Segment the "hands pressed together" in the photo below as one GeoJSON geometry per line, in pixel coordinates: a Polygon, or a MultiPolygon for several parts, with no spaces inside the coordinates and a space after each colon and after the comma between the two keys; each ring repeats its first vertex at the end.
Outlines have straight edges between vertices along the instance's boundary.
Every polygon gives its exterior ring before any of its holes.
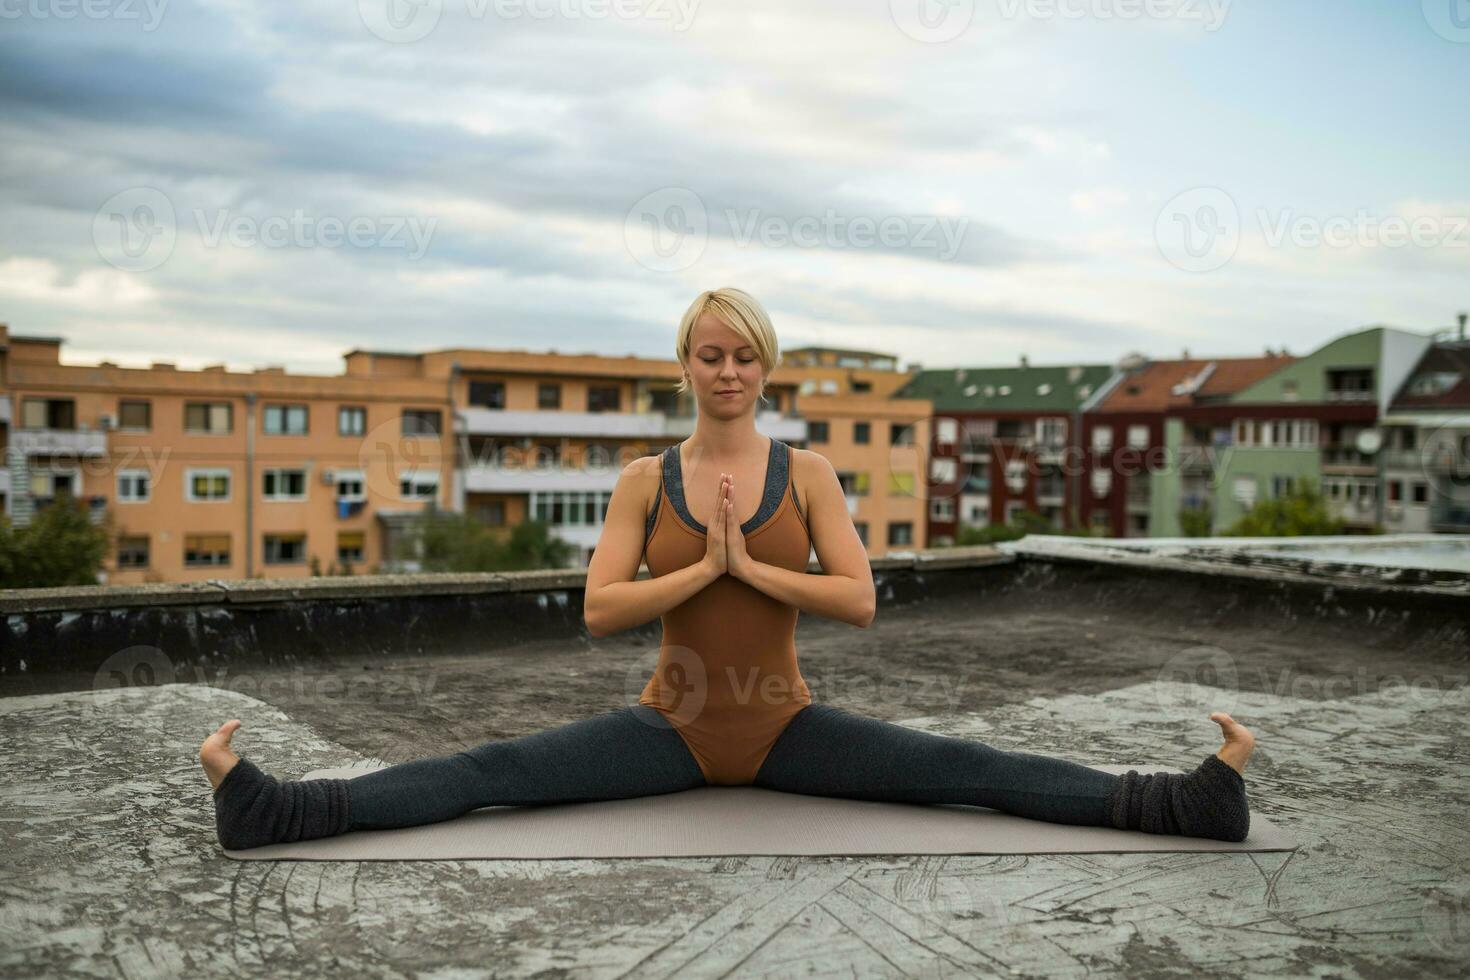
{"type": "Polygon", "coordinates": [[[713,516],[707,530],[707,549],[704,561],[716,575],[729,574],[736,578],[743,578],[753,562],[746,549],[745,539],[738,521],[734,518],[733,491],[733,475],[722,474],[713,516]]]}

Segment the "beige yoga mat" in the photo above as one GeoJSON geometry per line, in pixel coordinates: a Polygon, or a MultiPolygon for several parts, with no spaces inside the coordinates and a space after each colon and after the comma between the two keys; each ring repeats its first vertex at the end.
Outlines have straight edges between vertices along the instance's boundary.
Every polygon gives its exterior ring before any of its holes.
{"type": "MultiPolygon", "coordinates": [[[[357,831],[335,837],[224,852],[234,859],[346,861],[389,860],[514,859],[766,855],[1025,854],[1123,852],[1241,852],[1294,850],[1295,840],[1260,815],[1252,812],[1249,838],[1240,843],[1038,821],[975,806],[896,803],[789,794],[752,786],[708,786],[676,793],[617,800],[518,807],[493,805],[441,823],[383,831],[357,831]]],[[[353,778],[376,770],[369,768],[339,768],[310,771],[304,778],[353,778]]],[[[1180,771],[1168,767],[1094,766],[1106,773],[1180,771]]]]}

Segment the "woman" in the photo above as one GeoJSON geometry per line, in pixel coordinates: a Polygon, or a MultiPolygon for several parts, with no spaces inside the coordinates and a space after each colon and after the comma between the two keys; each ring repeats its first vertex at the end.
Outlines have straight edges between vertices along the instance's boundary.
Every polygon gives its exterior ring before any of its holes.
{"type": "Polygon", "coordinates": [[[642,457],[621,471],[587,575],[584,612],[589,632],[599,637],[662,618],[661,656],[637,703],[520,738],[488,742],[468,751],[407,762],[354,778],[278,782],[229,749],[239,720],[230,720],[203,742],[199,757],[214,790],[218,839],[228,849],[443,821],[481,807],[614,799],[675,792],[707,785],[754,785],[787,792],[861,799],[980,805],[1040,820],[1241,841],[1250,823],[1242,773],[1253,746],[1252,734],[1222,711],[1209,716],[1223,729],[1225,744],[1189,774],[1113,775],[1060,759],[993,748],[978,741],[929,734],[814,702],[798,668],[794,634],[799,610],[866,627],[876,614],[871,571],[835,472],[827,458],[758,433],[755,411],[780,354],[768,315],[750,295],[729,287],[702,293],[683,315],[676,343],[685,388],[694,390],[699,412],[693,436],[655,457],[642,457]],[[813,547],[825,574],[805,572],[813,547]],[[634,581],[643,557],[653,577],[634,581]]]}

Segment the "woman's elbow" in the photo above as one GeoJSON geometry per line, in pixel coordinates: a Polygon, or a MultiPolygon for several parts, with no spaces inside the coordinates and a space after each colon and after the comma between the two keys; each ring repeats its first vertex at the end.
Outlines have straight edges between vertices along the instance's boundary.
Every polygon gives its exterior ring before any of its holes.
{"type": "Polygon", "coordinates": [[[870,596],[860,609],[858,615],[853,619],[853,623],[860,628],[868,628],[871,624],[875,617],[876,611],[876,602],[875,597],[870,596]]]}

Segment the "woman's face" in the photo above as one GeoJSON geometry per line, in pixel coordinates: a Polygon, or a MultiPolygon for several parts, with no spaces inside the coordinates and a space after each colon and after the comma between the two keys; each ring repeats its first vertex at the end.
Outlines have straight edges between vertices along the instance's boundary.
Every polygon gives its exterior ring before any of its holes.
{"type": "Polygon", "coordinates": [[[724,417],[733,417],[752,409],[761,392],[762,366],[756,351],[714,314],[707,311],[697,319],[691,333],[689,368],[692,388],[701,410],[724,417]],[[728,390],[735,394],[723,394],[728,390]]]}

